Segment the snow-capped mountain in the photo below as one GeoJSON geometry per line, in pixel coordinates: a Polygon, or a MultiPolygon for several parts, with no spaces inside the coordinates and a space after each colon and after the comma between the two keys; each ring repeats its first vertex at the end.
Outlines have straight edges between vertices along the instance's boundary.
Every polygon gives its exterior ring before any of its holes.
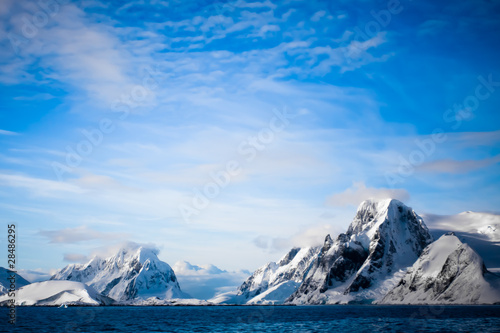
{"type": "Polygon", "coordinates": [[[0,295],[7,293],[10,288],[11,284],[11,280],[9,280],[12,275],[16,276],[14,280],[16,289],[20,288],[29,284],[31,283],[25,279],[18,274],[11,271],[2,267],[0,267],[0,295]]]}
{"type": "Polygon", "coordinates": [[[105,259],[95,257],[86,264],[75,264],[69,265],[52,276],[50,280],[65,280],[83,282],[94,288],[103,295],[110,297],[117,301],[124,302],[135,300],[143,300],[152,297],[157,297],[161,299],[186,298],[190,296],[181,291],[175,273],[168,264],[158,259],[156,250],[144,247],[128,248],[124,248],[114,255],[105,259]]]}
{"type": "Polygon", "coordinates": [[[345,234],[341,234],[334,240],[327,234],[323,246],[300,249],[295,247],[277,263],[272,262],[256,270],[238,289],[236,293],[226,295],[211,301],[229,303],[277,303],[290,302],[296,304],[344,303],[352,301],[369,302],[381,298],[400,280],[406,269],[415,262],[424,248],[431,242],[432,238],[423,221],[413,210],[397,200],[389,199],[378,201],[365,201],[359,207],[355,217],[345,234]]]}
{"type": "Polygon", "coordinates": [[[314,304],[356,302],[370,302],[381,297],[396,284],[405,269],[413,264],[423,250],[432,240],[428,230],[423,221],[413,210],[397,200],[389,199],[378,201],[365,200],[359,207],[355,217],[345,234],[340,234],[334,241],[330,236],[326,237],[325,242],[312,266],[308,270],[300,287],[287,301],[297,304],[314,304]]]}
{"type": "Polygon", "coordinates": [[[305,273],[318,253],[318,248],[314,247],[301,248],[294,248],[287,253],[282,259],[277,262],[271,262],[255,271],[238,289],[234,298],[237,303],[256,304],[278,304],[282,303],[297,289],[301,282],[305,273]]]}
{"type": "Polygon", "coordinates": [[[500,303],[500,276],[487,271],[482,259],[473,249],[459,240],[452,232],[445,235],[424,249],[422,255],[408,271],[396,287],[387,294],[379,303],[383,304],[483,304],[500,303]]]}
{"type": "MultiPolygon", "coordinates": [[[[22,306],[29,306],[33,305],[44,306],[75,305],[108,305],[113,303],[113,300],[98,293],[94,288],[90,287],[83,283],[70,281],[46,281],[42,282],[34,283],[25,286],[16,291],[15,304],[22,306]]],[[[7,294],[0,297],[0,304],[7,303],[10,299],[7,294]]]]}

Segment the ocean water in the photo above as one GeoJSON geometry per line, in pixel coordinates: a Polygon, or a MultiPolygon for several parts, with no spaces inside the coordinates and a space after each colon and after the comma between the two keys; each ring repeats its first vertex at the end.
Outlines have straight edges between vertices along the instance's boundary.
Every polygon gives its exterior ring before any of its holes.
{"type": "Polygon", "coordinates": [[[115,332],[500,332],[500,306],[375,306],[340,305],[336,306],[248,306],[168,307],[72,307],[64,308],[42,307],[17,307],[17,323],[15,329],[7,321],[7,308],[0,308],[0,331],[5,332],[115,332]]]}

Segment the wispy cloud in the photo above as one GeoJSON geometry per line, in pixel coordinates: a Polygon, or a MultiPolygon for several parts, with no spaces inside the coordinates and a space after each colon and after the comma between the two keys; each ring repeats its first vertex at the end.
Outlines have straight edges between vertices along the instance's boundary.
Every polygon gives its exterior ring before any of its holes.
{"type": "Polygon", "coordinates": [[[0,129],[0,135],[6,135],[10,136],[15,135],[17,135],[20,134],[12,131],[4,130],[0,129]]]}
{"type": "Polygon", "coordinates": [[[64,257],[63,260],[67,262],[76,263],[84,263],[88,261],[90,259],[86,256],[81,254],[67,253],[63,255],[65,256],[64,257]]]}
{"type": "Polygon", "coordinates": [[[127,236],[127,234],[121,233],[116,233],[102,232],[91,229],[86,226],[78,226],[80,227],[62,229],[60,230],[43,230],[38,232],[38,234],[47,238],[50,243],[57,243],[70,244],[87,241],[99,239],[108,239],[110,240],[123,238],[127,236]]]}
{"type": "Polygon", "coordinates": [[[311,21],[316,22],[320,21],[321,18],[325,16],[327,12],[323,10],[317,12],[311,17],[311,21]]]}
{"type": "Polygon", "coordinates": [[[205,299],[209,299],[221,293],[235,290],[248,276],[250,272],[246,271],[230,272],[220,269],[213,265],[194,265],[185,261],[180,261],[175,263],[172,267],[178,279],[182,289],[184,291],[196,298],[205,299]]]}
{"type": "Polygon", "coordinates": [[[447,21],[443,20],[428,20],[420,25],[418,29],[418,33],[419,35],[424,37],[427,35],[433,35],[450,25],[451,24],[447,21]]]}
{"type": "Polygon", "coordinates": [[[367,187],[363,182],[353,183],[353,186],[340,193],[334,194],[327,199],[327,204],[334,206],[343,206],[348,205],[357,206],[363,201],[369,199],[382,199],[391,198],[398,199],[402,201],[407,201],[410,197],[409,193],[404,189],[376,188],[367,187]]]}
{"type": "Polygon", "coordinates": [[[491,165],[498,164],[500,161],[500,155],[497,156],[480,160],[459,160],[447,159],[431,161],[423,164],[417,167],[417,170],[423,172],[438,173],[442,173],[461,174],[466,173],[487,167],[491,165]]]}
{"type": "Polygon", "coordinates": [[[15,174],[0,174],[0,184],[10,187],[25,189],[36,195],[43,196],[57,196],[64,195],[64,193],[68,193],[79,194],[84,193],[83,189],[77,186],[67,183],[50,180],[15,174]]]}
{"type": "Polygon", "coordinates": [[[330,224],[321,223],[313,226],[309,226],[288,237],[272,237],[260,235],[253,240],[254,245],[262,249],[272,252],[278,251],[282,252],[294,247],[302,248],[323,245],[326,235],[330,234],[334,238],[342,232],[345,232],[344,228],[339,226],[334,226],[330,224]]]}

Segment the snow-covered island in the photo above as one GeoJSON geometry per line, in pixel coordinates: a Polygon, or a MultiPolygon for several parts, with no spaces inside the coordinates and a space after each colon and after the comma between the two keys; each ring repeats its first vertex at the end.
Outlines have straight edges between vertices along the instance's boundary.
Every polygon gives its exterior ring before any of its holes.
{"type": "MultiPolygon", "coordinates": [[[[333,238],[327,234],[323,245],[304,248],[293,248],[279,261],[269,263],[259,268],[245,280],[237,290],[220,294],[209,300],[196,299],[182,291],[174,271],[169,265],[158,258],[155,250],[145,247],[122,249],[108,258],[93,257],[88,263],[68,265],[51,276],[49,281],[30,283],[19,275],[15,303],[22,306],[101,305],[220,305],[287,304],[291,305],[320,304],[500,304],[500,276],[487,270],[482,258],[473,248],[452,233],[445,234],[435,241],[424,221],[415,211],[398,200],[389,199],[377,201],[367,200],[362,203],[347,231],[333,238]]],[[[0,305],[7,305],[9,298],[5,293],[8,282],[3,277],[11,273],[7,270],[0,268],[0,305]]],[[[489,224],[483,228],[477,220],[474,229],[496,240],[496,229],[489,224]]]]}

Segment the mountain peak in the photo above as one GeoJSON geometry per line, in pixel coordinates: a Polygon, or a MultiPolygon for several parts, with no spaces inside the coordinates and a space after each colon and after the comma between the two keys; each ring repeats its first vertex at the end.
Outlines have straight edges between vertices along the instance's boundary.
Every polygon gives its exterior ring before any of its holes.
{"type": "Polygon", "coordinates": [[[404,203],[396,199],[390,198],[386,198],[384,199],[368,199],[363,201],[358,207],[357,211],[363,211],[368,209],[372,210],[381,211],[385,211],[389,209],[394,209],[398,207],[407,207],[404,203]]]}
{"type": "Polygon", "coordinates": [[[144,263],[147,260],[154,261],[159,260],[157,256],[158,252],[156,249],[140,246],[135,252],[134,256],[140,263],[144,263]]]}
{"type": "Polygon", "coordinates": [[[359,207],[357,213],[345,234],[340,234],[334,242],[328,235],[316,260],[308,270],[302,284],[288,300],[297,304],[306,303],[338,302],[357,299],[362,300],[374,297],[383,293],[386,287],[381,286],[379,282],[387,279],[391,280],[396,273],[412,264],[419,256],[424,248],[431,242],[432,238],[421,217],[416,214],[413,210],[398,200],[392,199],[366,200],[359,207]]]}
{"type": "Polygon", "coordinates": [[[103,256],[96,255],[87,265],[98,262],[102,260],[115,263],[120,266],[129,262],[136,261],[143,265],[147,260],[154,261],[159,261],[159,258],[157,256],[158,250],[154,248],[135,244],[128,244],[121,247],[112,255],[106,258],[101,257],[103,256]]]}
{"type": "Polygon", "coordinates": [[[324,244],[327,245],[325,244],[330,244],[330,246],[333,242],[332,238],[331,237],[329,233],[325,238],[324,244]]]}
{"type": "Polygon", "coordinates": [[[120,248],[114,255],[103,259],[97,256],[85,264],[69,265],[57,272],[51,279],[56,280],[65,280],[81,282],[88,284],[104,295],[119,301],[128,301],[134,299],[145,299],[152,296],[163,298],[183,298],[188,296],[181,291],[174,272],[168,264],[160,260],[157,256],[158,251],[152,247],[132,245],[120,248]]]}
{"type": "Polygon", "coordinates": [[[395,199],[388,199],[376,200],[370,199],[362,202],[358,208],[355,216],[346,233],[348,236],[364,234],[367,236],[360,240],[367,246],[366,242],[373,236],[376,231],[383,223],[392,221],[398,223],[402,220],[416,220],[426,231],[427,229],[421,217],[416,214],[411,207],[409,207],[400,201],[395,199]]]}

